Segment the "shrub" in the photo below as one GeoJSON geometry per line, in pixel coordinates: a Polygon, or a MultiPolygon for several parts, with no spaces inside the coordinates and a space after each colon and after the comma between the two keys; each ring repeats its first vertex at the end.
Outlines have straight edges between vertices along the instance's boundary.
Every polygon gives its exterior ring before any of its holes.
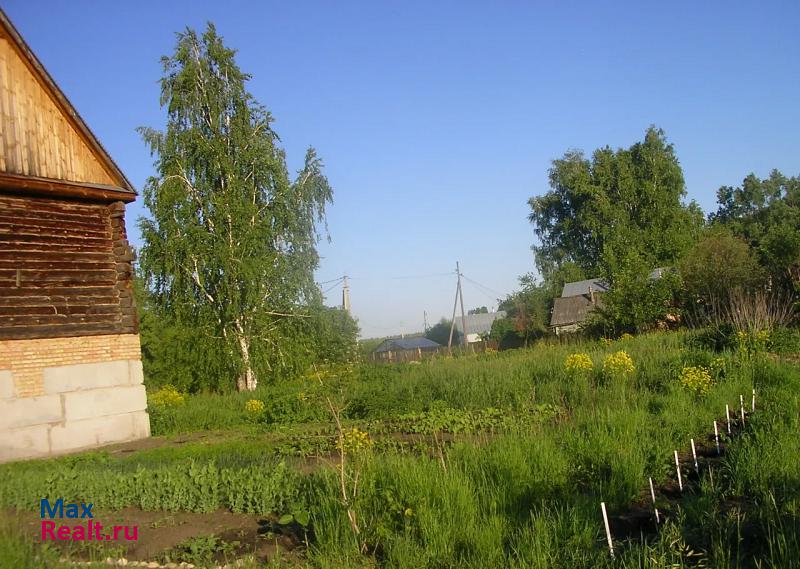
{"type": "Polygon", "coordinates": [[[621,350],[606,357],[603,364],[603,371],[607,376],[619,377],[623,378],[634,373],[635,371],[635,367],[632,359],[627,352],[621,350]]]}
{"type": "Polygon", "coordinates": [[[709,370],[703,367],[695,366],[689,366],[683,368],[679,376],[679,380],[682,387],[696,396],[701,397],[707,394],[710,390],[713,384],[713,380],[709,370]]]}

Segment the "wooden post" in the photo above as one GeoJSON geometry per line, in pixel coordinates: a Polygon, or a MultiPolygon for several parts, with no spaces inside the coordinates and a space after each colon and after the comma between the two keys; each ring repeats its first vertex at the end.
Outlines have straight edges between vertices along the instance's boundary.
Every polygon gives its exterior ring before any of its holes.
{"type": "Polygon", "coordinates": [[[605,503],[601,501],[601,507],[604,523],[608,545],[611,557],[614,558],[614,553],[613,544],[611,536],[605,503]]]}
{"type": "Polygon", "coordinates": [[[659,512],[656,506],[656,501],[653,483],[651,477],[649,477],[649,484],[652,502],[653,504],[656,522],[657,525],[660,524],[660,519],[659,512]]]}
{"type": "Polygon", "coordinates": [[[742,427],[744,428],[745,424],[745,413],[743,401],[743,395],[740,394],[740,407],[742,423],[742,427]]]}
{"type": "Polygon", "coordinates": [[[726,404],[726,411],[727,431],[729,436],[731,433],[731,428],[730,413],[729,406],[730,405],[726,404]]]}

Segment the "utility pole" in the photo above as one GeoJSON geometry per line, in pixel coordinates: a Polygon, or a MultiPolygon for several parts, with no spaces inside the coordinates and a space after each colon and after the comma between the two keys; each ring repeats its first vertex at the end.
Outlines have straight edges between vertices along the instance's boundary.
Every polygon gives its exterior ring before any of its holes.
{"type": "Polygon", "coordinates": [[[458,261],[456,265],[458,280],[458,293],[460,300],[461,315],[462,325],[462,346],[466,349],[468,344],[466,324],[464,307],[462,287],[461,286],[461,275],[458,261]]]}
{"type": "Polygon", "coordinates": [[[428,328],[427,316],[427,312],[425,311],[423,311],[423,328],[424,332],[427,332],[428,328]]]}
{"type": "Polygon", "coordinates": [[[344,275],[343,280],[342,303],[342,309],[349,315],[351,314],[350,295],[348,276],[344,275]]]}
{"type": "Polygon", "coordinates": [[[456,309],[460,298],[461,309],[462,329],[462,344],[465,348],[467,345],[467,334],[464,309],[462,289],[461,286],[461,275],[458,261],[456,265],[457,283],[456,293],[454,301],[453,314],[451,322],[451,328],[448,343],[448,350],[451,354],[452,341],[455,328],[456,309]]]}

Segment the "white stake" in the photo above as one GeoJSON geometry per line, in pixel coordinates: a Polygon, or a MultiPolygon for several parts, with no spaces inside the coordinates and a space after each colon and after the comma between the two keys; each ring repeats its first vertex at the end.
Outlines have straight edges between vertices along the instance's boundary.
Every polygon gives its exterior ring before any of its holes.
{"type": "Polygon", "coordinates": [[[755,401],[756,397],[755,393],[755,389],[753,389],[752,392],[751,408],[751,412],[754,412],[755,410],[755,401]]]}
{"type": "Polygon", "coordinates": [[[740,405],[742,423],[744,428],[745,420],[745,413],[743,401],[743,397],[740,393],[740,405]]]}
{"type": "Polygon", "coordinates": [[[656,506],[656,502],[653,483],[651,477],[649,477],[649,483],[652,501],[653,503],[656,521],[657,525],[660,524],[660,519],[659,512],[656,506]]]}
{"type": "Polygon", "coordinates": [[[731,428],[730,415],[729,406],[730,405],[726,404],[726,415],[727,427],[727,431],[730,436],[731,433],[731,428]]]}
{"type": "Polygon", "coordinates": [[[678,451],[676,450],[675,449],[674,453],[677,475],[679,486],[680,491],[682,492],[683,490],[682,479],[679,460],[678,455],[678,451]]]}
{"type": "Polygon", "coordinates": [[[697,459],[695,445],[693,437],[691,440],[690,438],[694,466],[697,473],[699,474],[699,467],[697,459]]]}
{"type": "Polygon", "coordinates": [[[716,420],[713,422],[714,426],[714,431],[716,447],[719,456],[721,454],[720,450],[720,446],[718,432],[718,428],[716,420]]]}
{"type": "Polygon", "coordinates": [[[601,501],[601,507],[605,528],[607,539],[609,549],[611,557],[614,558],[614,552],[611,534],[607,514],[605,503],[601,501]]]}

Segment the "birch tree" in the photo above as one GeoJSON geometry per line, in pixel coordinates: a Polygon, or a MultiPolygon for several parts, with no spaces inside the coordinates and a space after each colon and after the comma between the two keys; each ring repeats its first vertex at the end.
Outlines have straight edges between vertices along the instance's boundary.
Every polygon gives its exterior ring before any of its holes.
{"type": "Polygon", "coordinates": [[[191,29],[177,35],[177,44],[173,55],[162,58],[161,105],[168,117],[164,131],[144,127],[138,129],[154,158],[155,174],[146,181],[143,200],[151,215],[139,220],[143,241],[139,265],[154,306],[174,320],[199,329],[234,373],[238,390],[254,390],[259,380],[254,357],[266,362],[266,370],[276,364],[287,342],[293,341],[285,320],[308,318],[310,305],[320,305],[321,294],[312,277],[318,262],[316,246],[325,229],[325,208],[333,194],[314,149],[308,149],[303,168],[291,182],[277,134],[272,130],[272,116],[247,90],[248,77],[235,63],[235,51],[226,47],[211,23],[201,36],[191,29]]]}

